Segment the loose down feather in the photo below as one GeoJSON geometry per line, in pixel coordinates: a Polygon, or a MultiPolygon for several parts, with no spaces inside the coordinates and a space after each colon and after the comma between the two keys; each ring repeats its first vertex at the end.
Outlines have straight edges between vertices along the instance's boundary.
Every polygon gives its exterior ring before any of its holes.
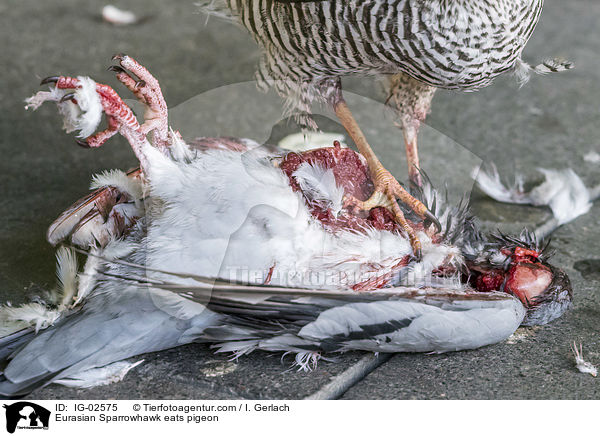
{"type": "Polygon", "coordinates": [[[528,192],[524,190],[524,178],[519,173],[515,178],[513,186],[509,187],[502,182],[495,166],[491,165],[488,171],[474,171],[473,176],[480,188],[488,195],[494,199],[501,202],[521,204],[530,204],[536,206],[548,206],[560,225],[570,222],[579,216],[588,212],[591,207],[590,194],[583,182],[572,169],[559,170],[543,169],[537,169],[545,176],[545,181],[528,192]]]}

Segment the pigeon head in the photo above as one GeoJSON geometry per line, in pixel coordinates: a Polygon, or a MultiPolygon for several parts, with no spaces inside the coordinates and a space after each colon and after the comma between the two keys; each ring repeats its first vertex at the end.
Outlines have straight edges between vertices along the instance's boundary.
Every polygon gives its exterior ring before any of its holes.
{"type": "Polygon", "coordinates": [[[522,325],[536,325],[545,324],[561,316],[572,305],[572,289],[570,281],[566,273],[562,270],[549,264],[545,259],[544,252],[518,245],[510,249],[502,249],[508,256],[507,267],[502,290],[519,298],[528,311],[522,325]]]}
{"type": "Polygon", "coordinates": [[[487,262],[477,265],[474,284],[477,289],[483,291],[499,290],[513,295],[519,299],[528,311],[522,325],[536,325],[545,324],[561,316],[572,305],[572,287],[568,277],[564,271],[548,263],[548,259],[554,254],[548,249],[548,243],[544,244],[538,241],[533,233],[525,231],[518,237],[512,237],[499,233],[492,236],[491,246],[487,249],[487,262]]]}

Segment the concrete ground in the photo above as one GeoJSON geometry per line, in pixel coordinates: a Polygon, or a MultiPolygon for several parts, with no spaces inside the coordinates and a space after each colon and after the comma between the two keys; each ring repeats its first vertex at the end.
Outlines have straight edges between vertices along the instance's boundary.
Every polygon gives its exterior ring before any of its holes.
{"type": "MultiPolygon", "coordinates": [[[[0,124],[0,185],[4,188],[0,203],[0,301],[20,302],[54,285],[54,249],[45,242],[45,229],[71,202],[85,194],[92,174],[108,168],[129,168],[137,162],[123,138],[114,138],[100,150],[82,150],[60,128],[59,116],[50,105],[32,114],[23,110],[23,99],[37,91],[40,78],[53,74],[86,75],[114,86],[126,98],[127,92],[106,69],[113,54],[121,51],[140,59],[159,79],[172,112],[171,121],[185,136],[223,134],[276,140],[295,127],[278,119],[281,103],[274,97],[257,94],[250,83],[259,52],[243,30],[197,14],[192,0],[168,3],[155,0],[119,0],[118,6],[145,16],[141,24],[116,28],[100,21],[100,6],[72,0],[9,0],[0,5],[3,41],[0,98],[1,111],[0,124]]],[[[454,195],[472,189],[468,173],[483,160],[495,162],[502,174],[511,177],[516,170],[534,176],[536,167],[574,169],[590,187],[600,183],[599,164],[583,160],[587,153],[600,151],[598,134],[600,84],[600,4],[593,0],[547,0],[540,24],[526,50],[525,58],[533,62],[560,55],[576,62],[576,69],[553,77],[535,78],[520,90],[510,76],[477,93],[438,92],[420,144],[423,166],[438,184],[445,181],[454,195]]],[[[557,252],[553,262],[568,271],[574,287],[574,308],[559,320],[546,326],[523,329],[515,340],[477,350],[442,355],[398,354],[348,391],[344,399],[591,399],[600,397],[600,380],[576,372],[568,345],[574,340],[583,342],[588,360],[600,364],[600,240],[599,219],[600,205],[596,204],[589,213],[555,232],[553,245],[557,252]]],[[[229,398],[301,398],[313,392],[362,357],[359,352],[340,357],[337,362],[322,362],[314,373],[287,372],[289,361],[281,362],[281,356],[257,352],[234,363],[200,345],[191,345],[147,356],[121,383],[86,391],[50,386],[33,395],[38,399],[229,398]]],[[[401,177],[406,173],[400,134],[380,106],[381,96],[371,79],[351,79],[344,83],[361,125],[387,167],[401,177]]],[[[494,203],[475,190],[471,196],[474,211],[487,226],[517,231],[524,226],[535,226],[549,217],[549,211],[494,203]]],[[[321,118],[325,130],[342,130],[334,122],[321,118]]]]}

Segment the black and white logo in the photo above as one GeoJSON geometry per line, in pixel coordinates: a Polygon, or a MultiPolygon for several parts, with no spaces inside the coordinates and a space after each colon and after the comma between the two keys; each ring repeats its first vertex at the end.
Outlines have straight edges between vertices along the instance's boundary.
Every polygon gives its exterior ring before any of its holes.
{"type": "Polygon", "coordinates": [[[43,407],[31,402],[22,401],[8,405],[4,405],[6,417],[6,428],[9,433],[14,433],[16,429],[48,429],[49,421],[51,412],[43,407]]]}

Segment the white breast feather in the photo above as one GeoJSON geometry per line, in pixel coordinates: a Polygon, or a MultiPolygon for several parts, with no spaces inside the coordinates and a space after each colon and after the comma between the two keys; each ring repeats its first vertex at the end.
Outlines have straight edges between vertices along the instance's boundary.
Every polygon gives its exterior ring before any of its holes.
{"type": "MultiPolygon", "coordinates": [[[[302,195],[292,190],[286,175],[272,164],[263,152],[257,149],[243,154],[222,150],[209,150],[190,163],[176,162],[150,148],[147,153],[150,164],[149,178],[151,195],[159,208],[149,221],[147,243],[149,255],[146,265],[158,269],[232,279],[258,284],[263,284],[271,270],[271,284],[326,289],[348,287],[365,280],[391,271],[392,267],[411,252],[410,242],[401,234],[371,229],[364,233],[349,231],[329,232],[312,216],[302,195]]],[[[294,175],[300,184],[308,189],[310,198],[317,202],[328,203],[334,211],[342,206],[343,190],[337,186],[332,172],[318,165],[305,164],[294,175]]],[[[419,235],[423,244],[424,261],[413,267],[417,278],[426,277],[449,256],[459,256],[457,249],[433,244],[422,231],[419,235]]]]}
{"type": "Polygon", "coordinates": [[[318,163],[314,164],[304,162],[293,174],[293,176],[308,199],[314,204],[325,210],[329,209],[337,217],[343,206],[344,189],[337,185],[333,171],[324,167],[318,163]]]}

